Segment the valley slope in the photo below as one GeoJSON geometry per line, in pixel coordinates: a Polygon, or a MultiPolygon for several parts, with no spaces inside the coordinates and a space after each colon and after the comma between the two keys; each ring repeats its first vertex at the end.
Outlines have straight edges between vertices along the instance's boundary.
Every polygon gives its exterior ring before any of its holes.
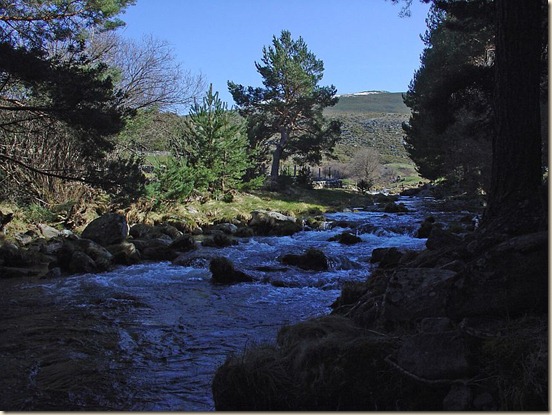
{"type": "Polygon", "coordinates": [[[417,183],[420,179],[415,170],[414,165],[403,146],[403,139],[404,133],[401,125],[409,120],[410,110],[403,102],[402,93],[394,93],[383,91],[367,91],[354,94],[347,94],[339,96],[339,102],[333,107],[325,109],[324,114],[327,118],[340,120],[342,124],[342,137],[335,150],[335,154],[338,158],[337,162],[326,161],[326,164],[335,164],[344,171],[361,148],[370,148],[375,150],[379,153],[382,166],[382,174],[377,183],[377,187],[389,187],[391,178],[400,176],[408,181],[417,183]]]}

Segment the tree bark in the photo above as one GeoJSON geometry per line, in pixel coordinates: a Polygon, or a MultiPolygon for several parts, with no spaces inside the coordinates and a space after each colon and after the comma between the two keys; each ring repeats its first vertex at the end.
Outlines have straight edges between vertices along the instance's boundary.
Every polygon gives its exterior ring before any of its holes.
{"type": "Polygon", "coordinates": [[[495,108],[496,134],[493,140],[493,153],[490,194],[483,222],[489,222],[505,215],[511,217],[511,212],[525,201],[533,199],[537,194],[542,183],[542,144],[540,124],[540,67],[542,16],[541,0],[496,0],[496,53],[495,108]]]}
{"type": "Polygon", "coordinates": [[[285,127],[280,127],[280,139],[276,146],[276,147],[273,153],[273,158],[271,170],[271,183],[276,185],[279,174],[280,163],[283,152],[289,138],[289,133],[285,127]]]}

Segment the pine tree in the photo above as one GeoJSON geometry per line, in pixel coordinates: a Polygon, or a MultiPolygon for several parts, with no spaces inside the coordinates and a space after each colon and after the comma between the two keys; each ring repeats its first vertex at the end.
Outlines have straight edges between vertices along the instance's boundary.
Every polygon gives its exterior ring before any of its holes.
{"type": "Polygon", "coordinates": [[[172,143],[173,152],[177,157],[185,159],[189,168],[193,169],[195,178],[195,189],[200,190],[207,190],[211,192],[225,192],[240,186],[245,171],[249,165],[247,153],[247,140],[243,121],[238,119],[237,115],[228,110],[227,105],[219,97],[218,92],[213,93],[212,84],[201,103],[195,103],[192,107],[185,123],[184,135],[172,143]]]}
{"type": "MultiPolygon", "coordinates": [[[[293,41],[290,32],[283,30],[279,38],[273,37],[272,46],[263,47],[263,57],[260,63],[255,63],[256,68],[263,79],[264,88],[245,87],[228,81],[229,90],[238,106],[240,113],[250,121],[249,129],[258,133],[254,138],[258,141],[269,142],[273,147],[271,177],[272,184],[277,180],[281,160],[293,155],[300,162],[316,163],[320,161],[323,153],[329,154],[340,135],[340,123],[336,121],[328,123],[322,115],[323,109],[337,103],[335,86],[323,87],[317,86],[323,76],[324,64],[311,52],[302,38],[293,41]]],[[[254,147],[264,147],[257,143],[254,147]]]]}

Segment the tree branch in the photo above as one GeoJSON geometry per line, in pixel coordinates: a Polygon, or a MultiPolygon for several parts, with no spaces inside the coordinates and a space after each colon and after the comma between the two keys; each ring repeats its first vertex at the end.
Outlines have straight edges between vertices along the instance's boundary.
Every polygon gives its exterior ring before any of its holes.
{"type": "Polygon", "coordinates": [[[79,177],[69,176],[48,171],[37,169],[25,163],[6,155],[0,154],[0,159],[16,164],[23,168],[38,174],[50,177],[60,178],[60,179],[72,181],[76,181],[89,184],[95,184],[83,177],[79,177]]]}

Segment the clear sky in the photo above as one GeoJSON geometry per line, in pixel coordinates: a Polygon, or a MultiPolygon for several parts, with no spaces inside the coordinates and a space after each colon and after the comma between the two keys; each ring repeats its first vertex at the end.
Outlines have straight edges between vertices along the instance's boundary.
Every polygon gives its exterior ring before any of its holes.
{"type": "Polygon", "coordinates": [[[399,17],[401,6],[385,0],[139,0],[120,17],[127,23],[121,34],[126,37],[138,40],[145,35],[169,42],[173,49],[177,61],[186,69],[202,74],[224,101],[234,104],[227,88],[227,80],[248,86],[262,86],[261,79],[253,64],[262,59],[262,48],[271,44],[273,35],[279,36],[282,30],[289,30],[294,38],[302,37],[311,52],[324,62],[324,77],[319,84],[323,86],[333,84],[341,94],[372,90],[402,92],[406,91],[414,73],[419,67],[423,44],[419,36],[425,32],[429,5],[414,1],[411,10],[411,17],[399,17]]]}

